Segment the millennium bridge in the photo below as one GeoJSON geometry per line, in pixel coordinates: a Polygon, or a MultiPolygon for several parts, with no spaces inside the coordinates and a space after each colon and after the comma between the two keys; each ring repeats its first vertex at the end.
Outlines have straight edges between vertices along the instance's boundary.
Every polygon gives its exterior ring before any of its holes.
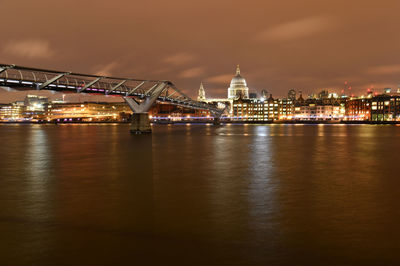
{"type": "Polygon", "coordinates": [[[135,134],[151,133],[150,121],[148,116],[148,112],[154,103],[158,101],[193,109],[209,110],[214,119],[214,123],[218,124],[221,116],[225,110],[212,105],[193,100],[177,88],[171,81],[165,80],[147,80],[131,78],[112,77],[51,70],[26,67],[14,65],[0,64],[0,86],[5,86],[20,90],[49,90],[63,92],[94,94],[115,95],[121,96],[125,101],[133,112],[133,116],[131,124],[131,132],[135,134]]]}

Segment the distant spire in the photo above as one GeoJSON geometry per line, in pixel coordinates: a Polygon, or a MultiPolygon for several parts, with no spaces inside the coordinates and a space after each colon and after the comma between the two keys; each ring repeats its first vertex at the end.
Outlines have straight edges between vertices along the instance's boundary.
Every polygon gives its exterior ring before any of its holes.
{"type": "Polygon", "coordinates": [[[201,82],[199,90],[198,99],[198,101],[204,101],[206,100],[204,87],[202,82],[201,82]]]}
{"type": "Polygon", "coordinates": [[[240,75],[240,68],[238,63],[236,70],[236,75],[240,75]]]}

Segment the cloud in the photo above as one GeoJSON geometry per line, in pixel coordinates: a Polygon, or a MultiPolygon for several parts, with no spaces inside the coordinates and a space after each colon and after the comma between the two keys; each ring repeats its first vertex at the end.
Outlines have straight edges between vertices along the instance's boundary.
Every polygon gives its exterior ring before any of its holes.
{"type": "Polygon", "coordinates": [[[170,71],[170,68],[159,68],[161,69],[157,69],[151,72],[154,74],[162,74],[166,73],[170,71]]]}
{"type": "Polygon", "coordinates": [[[378,75],[385,75],[396,74],[400,74],[400,64],[396,64],[392,65],[385,65],[381,66],[373,67],[368,68],[366,72],[367,74],[378,75]]]}
{"type": "Polygon", "coordinates": [[[192,78],[201,76],[204,72],[204,68],[202,67],[195,67],[193,68],[187,69],[183,71],[179,74],[180,77],[185,78],[192,78]]]}
{"type": "Polygon", "coordinates": [[[176,65],[183,65],[194,61],[196,58],[197,57],[192,54],[186,53],[178,53],[165,57],[163,61],[166,63],[176,65]]]}
{"type": "Polygon", "coordinates": [[[291,80],[296,82],[303,83],[307,83],[314,82],[315,80],[315,78],[311,76],[293,76],[295,77],[291,77],[291,80]]]}
{"type": "Polygon", "coordinates": [[[333,19],[330,17],[325,17],[319,16],[317,17],[311,17],[289,22],[284,23],[268,29],[259,33],[256,37],[257,40],[262,41],[285,41],[297,39],[309,36],[314,35],[327,30],[333,27],[334,23],[333,19]]]}
{"type": "Polygon", "coordinates": [[[104,76],[112,76],[112,70],[119,66],[117,62],[112,62],[106,65],[98,66],[95,75],[104,76]]]}
{"type": "Polygon", "coordinates": [[[206,82],[215,83],[225,84],[229,84],[234,75],[232,74],[223,74],[221,75],[213,76],[205,79],[206,82]]]}
{"type": "Polygon", "coordinates": [[[5,46],[3,51],[4,53],[14,55],[19,57],[35,59],[49,58],[56,53],[52,50],[48,41],[40,39],[29,39],[25,40],[13,40],[8,42],[5,46]]]}

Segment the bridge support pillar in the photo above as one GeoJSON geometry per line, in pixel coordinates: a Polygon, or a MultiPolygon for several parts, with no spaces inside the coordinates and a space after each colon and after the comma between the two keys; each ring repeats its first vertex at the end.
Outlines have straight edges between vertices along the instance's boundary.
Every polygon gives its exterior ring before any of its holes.
{"type": "Polygon", "coordinates": [[[214,117],[213,124],[216,125],[221,125],[220,117],[214,117]]]}
{"type": "Polygon", "coordinates": [[[149,134],[152,132],[150,122],[150,120],[148,116],[148,113],[133,113],[132,120],[130,128],[130,132],[133,134],[149,134]]]}
{"type": "Polygon", "coordinates": [[[215,111],[211,111],[211,114],[214,119],[213,122],[214,125],[221,125],[221,117],[223,113],[226,110],[224,109],[220,109],[222,110],[215,111]]]}
{"type": "Polygon", "coordinates": [[[128,97],[123,97],[126,102],[130,108],[133,112],[133,114],[130,131],[133,134],[148,134],[152,132],[150,124],[150,120],[148,116],[148,112],[153,104],[154,104],[159,96],[169,84],[165,82],[163,82],[153,86],[147,94],[151,93],[145,97],[143,101],[139,102],[132,98],[128,97]]]}

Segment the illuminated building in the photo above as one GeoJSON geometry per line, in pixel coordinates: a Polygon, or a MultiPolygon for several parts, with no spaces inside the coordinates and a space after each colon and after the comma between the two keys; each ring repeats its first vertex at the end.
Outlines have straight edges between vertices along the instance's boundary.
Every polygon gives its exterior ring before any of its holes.
{"type": "Polygon", "coordinates": [[[205,102],[206,100],[205,92],[204,87],[202,82],[200,85],[200,87],[199,92],[197,100],[201,102],[205,102]]]}
{"type": "Polygon", "coordinates": [[[25,98],[24,103],[28,108],[28,109],[33,110],[38,109],[43,110],[44,106],[44,105],[48,103],[48,98],[44,96],[31,95],[27,95],[25,98]]]}
{"type": "Polygon", "coordinates": [[[384,121],[400,121],[400,96],[384,95],[380,95],[373,97],[371,100],[371,121],[377,121],[375,122],[384,121]]]}
{"type": "MultiPolygon", "coordinates": [[[[271,120],[278,120],[279,118],[279,100],[273,98],[271,93],[270,96],[267,100],[268,108],[268,119],[271,120]]],[[[264,110],[265,108],[265,103],[264,105],[264,110]]]]}
{"type": "Polygon", "coordinates": [[[322,100],[314,99],[308,99],[304,101],[297,101],[294,108],[293,118],[296,120],[303,120],[307,121],[320,120],[342,120],[345,115],[345,104],[337,102],[331,103],[333,102],[326,103],[322,100]]]}
{"type": "Polygon", "coordinates": [[[25,117],[33,119],[43,119],[45,115],[46,111],[46,107],[48,103],[48,98],[44,96],[31,95],[27,95],[25,98],[24,102],[25,110],[25,117]]]}
{"type": "Polygon", "coordinates": [[[301,120],[310,121],[317,120],[315,121],[324,120],[342,120],[345,116],[345,106],[346,98],[342,98],[338,97],[336,93],[330,93],[326,90],[323,90],[319,93],[310,95],[307,99],[303,99],[302,93],[300,90],[300,94],[299,99],[295,100],[293,113],[292,117],[296,120],[301,120]]]}
{"type": "Polygon", "coordinates": [[[233,101],[232,110],[232,114],[231,119],[234,121],[271,121],[278,120],[279,116],[279,101],[272,98],[272,94],[267,100],[261,99],[262,100],[252,99],[244,99],[240,97],[236,100],[233,101]]]}
{"type": "Polygon", "coordinates": [[[269,120],[268,117],[267,106],[268,106],[267,102],[256,101],[248,99],[244,99],[241,97],[237,98],[239,99],[233,101],[233,111],[231,119],[234,121],[265,121],[269,120]],[[266,108],[264,111],[264,106],[266,106],[266,108]]]}
{"type": "Polygon", "coordinates": [[[268,91],[264,89],[262,90],[261,91],[261,98],[266,99],[268,96],[268,91]]]}
{"type": "Polygon", "coordinates": [[[249,97],[249,88],[247,87],[247,83],[245,79],[240,75],[240,68],[238,64],[236,71],[236,75],[232,78],[230,85],[228,89],[228,99],[236,99],[240,96],[244,99],[248,99],[249,97]]]}
{"type": "Polygon", "coordinates": [[[348,99],[345,104],[345,108],[346,112],[345,116],[345,120],[354,121],[369,121],[371,118],[371,99],[369,98],[351,98],[353,99],[348,99]]]}
{"type": "Polygon", "coordinates": [[[294,115],[295,119],[300,120],[325,120],[329,117],[330,118],[332,114],[333,110],[332,111],[332,106],[317,105],[314,103],[304,105],[300,106],[296,106],[295,109],[294,115]]]}
{"type": "Polygon", "coordinates": [[[278,108],[279,120],[290,120],[293,118],[294,108],[294,101],[291,99],[287,99],[283,98],[278,100],[279,101],[278,108]]]}
{"type": "Polygon", "coordinates": [[[22,101],[18,101],[10,104],[5,104],[1,106],[0,107],[0,119],[3,121],[22,121],[24,116],[25,111],[25,107],[23,102],[22,101]]]}
{"type": "Polygon", "coordinates": [[[72,121],[89,121],[87,122],[96,121],[123,121],[127,120],[132,112],[128,106],[124,103],[111,103],[105,102],[103,103],[85,102],[83,103],[50,103],[47,107],[47,112],[46,117],[47,121],[57,122],[72,121]]]}

